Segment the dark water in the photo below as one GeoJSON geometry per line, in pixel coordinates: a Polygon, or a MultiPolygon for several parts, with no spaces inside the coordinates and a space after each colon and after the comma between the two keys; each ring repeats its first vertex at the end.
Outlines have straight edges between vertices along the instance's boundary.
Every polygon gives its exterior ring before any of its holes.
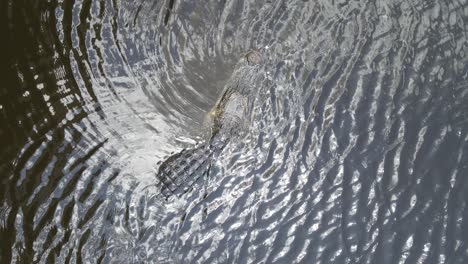
{"type": "Polygon", "coordinates": [[[1,68],[0,93],[0,263],[468,263],[468,1],[287,1],[83,0],[5,0],[0,3],[1,68]],[[183,196],[169,201],[162,200],[154,180],[158,164],[173,152],[192,147],[204,139],[204,115],[213,107],[241,54],[253,48],[261,49],[266,59],[259,74],[266,80],[258,89],[248,134],[241,140],[231,141],[211,165],[210,173],[183,196]]]}

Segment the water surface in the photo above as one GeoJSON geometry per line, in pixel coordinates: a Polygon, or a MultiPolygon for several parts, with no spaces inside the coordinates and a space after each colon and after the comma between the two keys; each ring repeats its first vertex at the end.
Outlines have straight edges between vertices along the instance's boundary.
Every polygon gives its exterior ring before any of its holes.
{"type": "Polygon", "coordinates": [[[0,99],[0,263],[467,263],[468,252],[468,1],[299,1],[235,0],[231,1],[63,0],[38,1],[6,0],[0,4],[2,45],[0,99]],[[213,163],[210,172],[185,195],[167,201],[161,198],[155,180],[158,163],[184,148],[190,148],[203,141],[206,130],[202,123],[206,114],[215,103],[241,55],[251,49],[261,49],[265,60],[258,73],[264,78],[254,102],[254,113],[245,139],[231,141],[213,163]]]}

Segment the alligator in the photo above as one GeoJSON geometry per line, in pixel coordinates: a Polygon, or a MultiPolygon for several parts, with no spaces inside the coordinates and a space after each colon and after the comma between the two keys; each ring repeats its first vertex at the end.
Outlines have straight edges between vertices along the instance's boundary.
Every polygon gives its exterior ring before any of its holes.
{"type": "Polygon", "coordinates": [[[180,196],[190,190],[197,180],[210,171],[212,159],[220,154],[221,152],[230,141],[241,138],[246,133],[250,120],[254,100],[256,97],[256,86],[258,89],[262,74],[258,72],[263,59],[259,50],[251,50],[243,56],[236,65],[232,74],[214,107],[208,113],[205,119],[205,125],[209,129],[204,143],[192,148],[185,149],[171,156],[161,163],[156,176],[158,185],[162,195],[167,199],[175,195],[180,196]]]}

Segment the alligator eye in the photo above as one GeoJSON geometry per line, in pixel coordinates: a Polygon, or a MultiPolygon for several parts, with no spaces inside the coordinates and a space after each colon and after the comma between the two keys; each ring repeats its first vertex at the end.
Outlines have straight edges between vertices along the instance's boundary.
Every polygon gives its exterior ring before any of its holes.
{"type": "Polygon", "coordinates": [[[245,56],[246,59],[249,64],[252,64],[257,65],[262,63],[262,57],[261,53],[257,50],[250,50],[245,56]]]}

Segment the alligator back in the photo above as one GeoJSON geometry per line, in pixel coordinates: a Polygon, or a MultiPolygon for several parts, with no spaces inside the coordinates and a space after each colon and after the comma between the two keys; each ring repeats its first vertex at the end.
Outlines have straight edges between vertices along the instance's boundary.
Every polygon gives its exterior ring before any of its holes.
{"type": "Polygon", "coordinates": [[[174,195],[180,196],[182,194],[188,191],[195,182],[209,171],[211,162],[212,152],[209,148],[203,145],[190,149],[185,149],[171,156],[161,164],[158,170],[157,177],[159,188],[160,186],[161,193],[166,199],[174,195]]]}

